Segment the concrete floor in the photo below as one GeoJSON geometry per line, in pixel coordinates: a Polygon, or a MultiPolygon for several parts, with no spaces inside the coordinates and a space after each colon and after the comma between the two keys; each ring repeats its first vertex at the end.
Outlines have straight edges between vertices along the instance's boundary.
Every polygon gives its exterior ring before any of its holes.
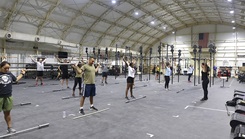
{"type": "MultiPolygon", "coordinates": [[[[79,107],[79,98],[75,98],[62,100],[62,97],[71,95],[72,89],[66,89],[62,91],[52,92],[52,90],[60,89],[59,81],[46,79],[44,86],[32,87],[35,83],[33,79],[24,79],[20,81],[25,84],[13,85],[13,92],[14,102],[16,105],[22,103],[31,102],[31,105],[21,106],[15,106],[11,112],[13,125],[16,130],[21,130],[49,122],[49,127],[20,134],[10,137],[13,139],[68,139],[137,139],[146,139],[150,138],[159,139],[226,139],[230,138],[230,125],[229,127],[230,118],[227,114],[224,105],[226,101],[232,99],[234,89],[245,90],[244,84],[240,84],[234,79],[230,79],[229,82],[225,82],[225,86],[230,88],[219,88],[222,84],[222,79],[215,78],[215,85],[209,88],[209,100],[204,102],[198,101],[203,97],[203,92],[200,84],[195,85],[187,82],[187,76],[180,76],[180,83],[175,75],[172,85],[170,81],[170,91],[164,90],[164,82],[159,83],[155,80],[145,81],[140,81],[136,78],[134,93],[135,97],[147,96],[146,98],[135,101],[129,103],[125,103],[125,94],[126,80],[124,76],[120,76],[116,79],[110,75],[108,80],[109,84],[104,86],[100,84],[101,77],[99,75],[96,79],[97,95],[94,100],[94,104],[100,111],[109,107],[109,110],[98,113],[85,117],[73,120],[73,118],[81,115],[78,113],[79,107]],[[63,118],[63,111],[66,111],[67,118],[63,118]],[[184,89],[178,93],[175,92],[184,89]],[[147,85],[147,87],[142,86],[147,85]]],[[[6,124],[3,118],[3,113],[0,113],[0,135],[6,134],[6,124]]],[[[86,98],[84,107],[86,115],[94,111],[89,111],[89,100],[86,98]]],[[[73,81],[69,81],[69,86],[73,87],[73,81]]],[[[144,75],[143,80],[147,79],[149,75],[144,75]]],[[[75,93],[78,95],[78,88],[75,93]]],[[[232,112],[235,109],[229,108],[232,112]]],[[[155,78],[151,75],[151,79],[155,78]]]]}

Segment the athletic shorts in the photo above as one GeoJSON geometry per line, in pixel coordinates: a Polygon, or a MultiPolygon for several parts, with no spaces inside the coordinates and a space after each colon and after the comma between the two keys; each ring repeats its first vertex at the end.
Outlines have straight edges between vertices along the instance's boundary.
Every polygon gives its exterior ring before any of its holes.
{"type": "Polygon", "coordinates": [[[95,96],[96,94],[96,89],[95,84],[85,84],[85,88],[83,96],[86,97],[95,96]]]}
{"type": "Polygon", "coordinates": [[[102,72],[102,77],[107,77],[107,72],[102,72]]]}
{"type": "Polygon", "coordinates": [[[69,79],[69,75],[65,73],[62,74],[62,79],[69,79]]]}
{"type": "Polygon", "coordinates": [[[134,83],[134,78],[130,77],[127,78],[127,83],[134,83]]]}
{"type": "Polygon", "coordinates": [[[3,111],[10,111],[12,109],[13,105],[13,98],[11,95],[10,97],[6,97],[0,98],[0,112],[3,111]]]}
{"type": "Polygon", "coordinates": [[[43,71],[37,71],[37,75],[38,77],[42,77],[43,75],[43,71]]]}

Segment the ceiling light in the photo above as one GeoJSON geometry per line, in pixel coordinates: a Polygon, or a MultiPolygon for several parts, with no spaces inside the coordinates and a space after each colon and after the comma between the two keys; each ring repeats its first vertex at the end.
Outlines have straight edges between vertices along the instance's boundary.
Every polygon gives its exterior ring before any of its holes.
{"type": "Polygon", "coordinates": [[[135,15],[139,15],[139,11],[138,13],[136,10],[135,15]]]}
{"type": "Polygon", "coordinates": [[[166,26],[164,26],[163,29],[166,30],[166,26]]]}
{"type": "Polygon", "coordinates": [[[111,1],[113,5],[114,4],[116,3],[116,0],[113,0],[111,1]]]}
{"type": "Polygon", "coordinates": [[[235,21],[233,20],[230,22],[235,23],[235,21]]]}
{"type": "Polygon", "coordinates": [[[228,0],[226,1],[231,2],[233,0],[228,0]]]}
{"type": "Polygon", "coordinates": [[[175,34],[175,31],[173,31],[172,34],[175,34]]]}
{"type": "Polygon", "coordinates": [[[230,11],[231,14],[235,13],[233,12],[235,11],[230,11]]]}
{"type": "Polygon", "coordinates": [[[232,28],[233,30],[237,28],[235,27],[232,28]]]}
{"type": "Polygon", "coordinates": [[[152,26],[154,24],[156,23],[153,21],[151,21],[152,26]]]}

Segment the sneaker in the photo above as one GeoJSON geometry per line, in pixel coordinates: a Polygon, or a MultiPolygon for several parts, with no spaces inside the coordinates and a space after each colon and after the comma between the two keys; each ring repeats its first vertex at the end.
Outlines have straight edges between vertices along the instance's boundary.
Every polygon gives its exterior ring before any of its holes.
{"type": "Polygon", "coordinates": [[[67,90],[68,89],[71,87],[67,86],[67,90]]]}
{"type": "Polygon", "coordinates": [[[132,94],[131,98],[135,99],[135,98],[132,94]]]}
{"type": "Polygon", "coordinates": [[[89,108],[91,109],[89,110],[93,110],[98,111],[98,109],[93,106],[89,108]]]}
{"type": "Polygon", "coordinates": [[[85,115],[84,111],[85,110],[81,109],[80,108],[79,113],[85,115]]]}
{"type": "Polygon", "coordinates": [[[44,85],[42,82],[41,85],[44,85]]]}
{"type": "Polygon", "coordinates": [[[108,84],[106,81],[105,84],[108,84]]]}
{"type": "Polygon", "coordinates": [[[204,101],[208,100],[208,98],[203,98],[199,101],[204,101]]]}
{"type": "Polygon", "coordinates": [[[16,133],[16,130],[10,127],[10,128],[7,129],[7,133],[16,133]]]}
{"type": "Polygon", "coordinates": [[[167,90],[169,89],[165,88],[166,91],[169,91],[167,90]]]}
{"type": "Polygon", "coordinates": [[[125,97],[125,99],[130,100],[128,97],[125,97]]]}
{"type": "Polygon", "coordinates": [[[38,86],[38,83],[36,83],[35,86],[38,86]]]}

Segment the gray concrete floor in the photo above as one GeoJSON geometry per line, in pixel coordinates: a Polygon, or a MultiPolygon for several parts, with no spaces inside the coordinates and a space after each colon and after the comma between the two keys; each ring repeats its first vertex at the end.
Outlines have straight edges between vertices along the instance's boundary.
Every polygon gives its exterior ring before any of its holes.
{"type": "MultiPolygon", "coordinates": [[[[14,102],[16,105],[22,103],[31,102],[31,105],[23,106],[15,106],[11,112],[13,125],[16,130],[21,130],[46,123],[50,123],[49,127],[13,136],[10,138],[17,139],[68,139],[126,139],[181,139],[226,139],[230,138],[230,125],[229,127],[230,118],[226,113],[224,104],[228,100],[232,99],[234,89],[245,90],[244,84],[240,84],[234,79],[230,79],[229,82],[225,82],[225,86],[230,88],[220,88],[223,80],[216,78],[215,83],[209,90],[209,97],[208,101],[202,102],[198,101],[203,97],[203,92],[200,84],[193,86],[193,77],[191,83],[187,83],[187,76],[180,76],[180,83],[175,75],[172,85],[170,81],[170,91],[164,90],[164,82],[159,83],[155,80],[145,81],[139,81],[137,75],[135,83],[136,87],[133,91],[135,97],[147,96],[146,98],[125,104],[125,96],[126,80],[123,76],[119,76],[116,80],[113,76],[109,76],[108,80],[109,84],[104,86],[100,84],[101,77],[99,75],[96,79],[97,95],[94,99],[94,106],[101,110],[109,107],[109,110],[98,113],[85,117],[73,120],[73,118],[81,115],[78,113],[79,107],[79,98],[75,98],[63,100],[60,98],[71,95],[72,91],[70,88],[63,91],[53,92],[51,91],[61,88],[59,81],[53,80],[45,79],[45,86],[29,87],[35,84],[35,81],[31,79],[24,79],[20,81],[26,84],[13,85],[13,92],[14,102]],[[67,118],[63,118],[63,111],[66,111],[67,118]],[[142,86],[147,84],[147,88],[142,86]],[[175,92],[184,89],[178,93],[175,92]]],[[[3,113],[0,113],[0,135],[6,134],[6,125],[3,117],[3,113]]],[[[84,107],[86,115],[94,111],[89,111],[89,100],[86,98],[84,107]]],[[[73,87],[73,81],[69,81],[69,86],[73,87]]],[[[144,75],[143,80],[147,79],[149,75],[144,75]]],[[[78,95],[78,88],[75,93],[78,95]]],[[[151,74],[151,79],[155,78],[151,74]]],[[[231,111],[235,110],[230,108],[231,111]]]]}

